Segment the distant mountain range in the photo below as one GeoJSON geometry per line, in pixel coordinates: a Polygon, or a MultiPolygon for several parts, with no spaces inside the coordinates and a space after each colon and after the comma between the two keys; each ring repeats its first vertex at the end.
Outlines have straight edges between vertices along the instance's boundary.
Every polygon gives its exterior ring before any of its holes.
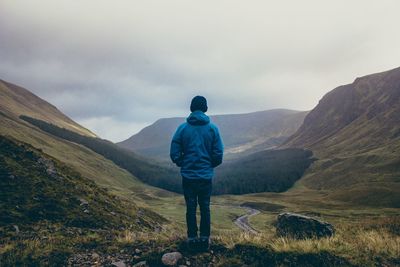
{"type": "MultiPolygon", "coordinates": [[[[275,109],[273,110],[262,111],[243,114],[215,115],[210,116],[211,121],[219,127],[224,144],[226,156],[230,158],[247,155],[259,151],[274,148],[281,144],[299,128],[308,112],[304,111],[298,111],[283,109],[275,109]]],[[[178,118],[166,118],[157,120],[157,121],[126,140],[117,144],[120,146],[129,149],[145,156],[163,159],[169,159],[169,151],[171,138],[178,126],[186,120],[183,116],[178,118]]]]}
{"type": "MultiPolygon", "coordinates": [[[[325,198],[353,204],[373,206],[400,207],[400,67],[392,70],[358,78],[351,84],[340,86],[326,94],[311,112],[303,112],[280,109],[241,114],[211,116],[211,120],[219,126],[224,140],[228,160],[216,172],[215,194],[240,194],[265,191],[281,192],[288,189],[289,193],[302,194],[304,189],[322,192],[325,198]]],[[[145,203],[139,196],[145,192],[151,195],[157,194],[162,190],[146,185],[152,185],[177,192],[181,191],[178,169],[147,157],[167,160],[170,140],[177,126],[184,122],[184,118],[161,119],[117,146],[111,142],[101,139],[63,114],[55,107],[22,88],[4,81],[0,81],[0,135],[19,146],[19,142],[31,145],[46,157],[51,157],[78,172],[84,177],[110,189],[113,193],[127,195],[139,203],[145,203]]]]}
{"type": "Polygon", "coordinates": [[[311,189],[324,190],[329,190],[329,196],[336,199],[355,203],[373,205],[383,205],[400,207],[400,67],[392,70],[358,78],[351,84],[340,86],[329,92],[321,99],[316,107],[307,115],[298,131],[289,138],[282,147],[296,147],[310,149],[318,159],[299,182],[311,189]]]}
{"type": "MultiPolygon", "coordinates": [[[[19,88],[15,90],[4,88],[2,94],[7,95],[12,94],[18,97],[7,97],[4,106],[10,108],[3,108],[4,112],[0,114],[0,119],[5,127],[0,127],[0,135],[8,135],[18,140],[32,145],[36,148],[40,149],[64,163],[73,167],[85,177],[90,178],[98,183],[119,191],[124,191],[128,188],[136,192],[141,190],[154,192],[153,188],[146,188],[145,184],[154,186],[178,193],[182,192],[181,181],[178,168],[174,167],[170,162],[161,162],[138,155],[135,151],[128,150],[113,143],[94,136],[59,111],[55,107],[20,87],[7,83],[10,88],[19,88]],[[121,169],[127,171],[131,176],[119,173],[121,169]],[[33,101],[37,102],[30,112],[33,101]],[[14,101],[22,97],[24,101],[14,101]],[[141,185],[138,180],[145,183],[141,185]]],[[[299,178],[312,161],[310,152],[287,149],[284,153],[263,152],[252,158],[253,151],[263,150],[265,146],[270,147],[281,143],[295,129],[292,125],[293,120],[300,126],[299,116],[301,120],[306,113],[286,110],[274,110],[270,111],[246,114],[215,116],[215,121],[225,129],[235,129],[227,132],[228,145],[237,148],[246,144],[246,152],[235,153],[237,160],[229,167],[221,168],[216,177],[220,182],[214,186],[214,194],[240,194],[267,191],[281,192],[291,187],[299,178]],[[254,183],[248,183],[242,178],[246,176],[254,176],[254,183]],[[259,136],[258,131],[264,131],[268,136],[259,136]],[[264,159],[269,159],[269,164],[264,164],[264,159]],[[251,137],[253,144],[249,145],[251,137]]],[[[163,136],[167,143],[167,152],[169,149],[170,135],[163,136]]],[[[161,130],[155,133],[163,135],[161,130]]],[[[164,159],[169,159],[167,153],[164,159]]]]}

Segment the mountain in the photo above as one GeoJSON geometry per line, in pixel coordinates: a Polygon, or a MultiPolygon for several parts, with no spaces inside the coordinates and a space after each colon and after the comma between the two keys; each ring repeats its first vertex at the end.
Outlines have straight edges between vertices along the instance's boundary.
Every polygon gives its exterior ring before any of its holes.
{"type": "Polygon", "coordinates": [[[311,189],[328,190],[330,197],[339,200],[362,204],[391,206],[400,207],[400,67],[392,70],[357,78],[353,83],[337,87],[325,95],[314,109],[305,117],[304,122],[296,132],[281,147],[304,148],[311,150],[318,159],[307,172],[299,183],[311,189]]]}
{"type": "MultiPolygon", "coordinates": [[[[18,141],[29,144],[46,154],[67,165],[79,173],[85,178],[92,180],[102,187],[107,187],[115,194],[128,197],[139,203],[145,205],[145,202],[133,192],[139,192],[143,195],[157,193],[163,190],[154,188],[143,183],[130,172],[120,167],[110,160],[83,145],[73,141],[64,139],[42,130],[38,127],[20,118],[27,117],[36,119],[82,137],[83,138],[92,138],[92,140],[101,140],[88,130],[76,123],[61,112],[57,108],[25,89],[2,80],[0,84],[0,135],[7,137],[11,137],[18,141]]],[[[163,194],[169,194],[167,191],[163,194]]]]}
{"type": "Polygon", "coordinates": [[[54,106],[35,95],[26,89],[0,79],[0,110],[3,114],[15,117],[16,120],[19,115],[24,115],[37,118],[59,126],[76,132],[80,134],[95,137],[97,136],[89,130],[78,124],[62,113],[54,106]]]}
{"type": "MultiPolygon", "coordinates": [[[[324,118],[332,121],[307,120],[301,128],[281,149],[267,150],[249,154],[231,160],[218,168],[215,186],[217,193],[241,193],[267,191],[282,192],[297,182],[292,189],[283,193],[268,192],[238,196],[226,195],[212,198],[213,232],[212,253],[191,254],[185,247],[185,206],[183,197],[142,183],[143,173],[160,179],[163,185],[170,181],[163,166],[154,169],[155,160],[149,164],[147,159],[88,133],[53,107],[52,114],[47,115],[40,107],[49,107],[44,100],[39,99],[40,105],[30,108],[32,97],[26,102],[17,100],[27,96],[24,90],[13,90],[14,97],[0,98],[0,265],[9,266],[163,266],[161,261],[165,252],[180,251],[184,257],[177,263],[193,266],[291,265],[296,266],[372,266],[377,262],[389,266],[398,264],[398,209],[361,207],[355,204],[365,204],[398,208],[398,171],[399,139],[398,116],[392,113],[398,111],[397,85],[390,87],[386,77],[373,86],[383,86],[387,92],[379,102],[388,102],[382,107],[374,107],[378,118],[370,117],[364,127],[371,126],[370,131],[361,127],[352,130],[351,135],[368,132],[368,136],[345,136],[353,142],[340,144],[342,129],[355,127],[358,117],[351,120],[341,118],[336,114],[324,118]],[[310,239],[306,242],[276,237],[274,224],[276,215],[282,210],[318,216],[334,224],[337,231],[334,242],[320,246],[321,240],[310,239]],[[238,218],[246,219],[248,224],[260,233],[249,239],[232,221],[238,218]],[[259,215],[242,217],[247,206],[262,210],[259,215]],[[337,118],[340,130],[333,128],[321,135],[321,131],[332,126],[337,118]],[[329,175],[336,170],[339,179],[335,185],[329,175]],[[370,142],[376,134],[376,144],[370,142]],[[314,150],[318,158],[311,158],[314,150]],[[378,245],[371,250],[371,242],[378,245]],[[350,175],[342,180],[343,174],[350,175]],[[319,123],[324,126],[314,128],[319,123]],[[307,132],[310,127],[315,131],[307,132]],[[357,184],[348,186],[348,182],[357,184]]],[[[12,87],[3,88],[1,94],[8,96],[12,87]]],[[[327,106],[339,114],[341,109],[327,106]]],[[[344,102],[346,98],[334,101],[344,102]]],[[[259,145],[251,147],[256,151],[259,145]]],[[[318,118],[317,113],[310,118],[318,118]]]]}
{"type": "MultiPolygon", "coordinates": [[[[120,194],[129,195],[133,197],[139,194],[132,194],[140,191],[155,192],[149,185],[180,193],[182,189],[180,176],[177,168],[148,159],[106,140],[77,131],[75,127],[66,127],[75,123],[51,105],[24,89],[17,86],[11,87],[6,91],[8,95],[15,95],[7,99],[7,105],[1,105],[4,112],[0,114],[0,120],[4,121],[4,127],[0,127],[0,134],[11,136],[20,141],[30,144],[62,162],[68,164],[85,177],[89,178],[101,185],[113,188],[120,194]],[[31,101],[36,101],[35,110],[30,112],[31,101]],[[12,102],[13,99],[24,99],[19,101],[12,102]],[[45,115],[50,109],[52,114],[45,115]],[[120,171],[126,171],[123,176],[120,171]],[[13,87],[18,89],[12,92],[13,87]]],[[[232,162],[229,168],[221,168],[217,175],[220,183],[215,186],[215,194],[229,193],[240,194],[267,191],[279,192],[288,189],[301,175],[310,163],[310,154],[288,150],[284,153],[264,152],[260,153],[255,156],[239,153],[246,158],[232,162]],[[253,185],[244,182],[238,173],[244,176],[254,175],[253,185]],[[271,164],[264,164],[263,159],[267,159],[271,164]]],[[[226,132],[225,142],[237,149],[245,143],[248,152],[279,143],[291,132],[295,130],[294,125],[299,124],[299,118],[302,119],[305,113],[286,110],[273,110],[247,114],[212,116],[213,120],[226,132]],[[262,137],[256,135],[261,131],[268,136],[262,137]],[[252,145],[258,144],[252,148],[248,141],[252,137],[252,145]],[[240,122],[243,127],[236,127],[240,122]]],[[[167,152],[169,149],[170,136],[165,134],[161,140],[167,141],[167,152]]],[[[165,122],[170,126],[169,119],[160,120],[161,124],[165,122]]],[[[176,128],[169,128],[173,134],[176,128]]],[[[162,131],[154,131],[161,136],[162,131]]],[[[134,199],[141,203],[142,199],[134,199]]]]}
{"type": "MultiPolygon", "coordinates": [[[[99,187],[96,183],[84,177],[73,169],[63,163],[28,144],[0,135],[0,235],[3,246],[0,255],[1,266],[67,266],[68,257],[75,251],[82,251],[89,248],[98,248],[103,245],[109,248],[113,246],[109,240],[115,241],[120,235],[131,232],[150,233],[160,229],[167,221],[158,214],[115,195],[109,189],[99,187]]],[[[78,264],[82,266],[88,264],[78,264]]]]}
{"type": "Polygon", "coordinates": [[[144,183],[176,192],[181,192],[181,179],[177,169],[169,167],[154,161],[150,161],[147,159],[139,156],[129,150],[122,148],[107,140],[88,136],[84,136],[64,128],[62,128],[44,121],[22,115],[20,118],[29,123],[37,127],[43,131],[52,135],[84,146],[111,161],[116,165],[128,171],[144,183]]]}
{"type": "MultiPolygon", "coordinates": [[[[218,125],[222,136],[225,147],[225,152],[228,157],[236,157],[267,149],[273,148],[280,144],[298,129],[307,113],[308,112],[304,112],[282,109],[269,110],[244,114],[218,115],[210,116],[211,121],[218,125]]],[[[146,156],[164,159],[168,159],[169,155],[170,141],[176,129],[181,123],[185,122],[185,118],[181,117],[179,118],[166,118],[157,120],[157,121],[126,140],[117,144],[120,146],[129,149],[146,156]]]]}

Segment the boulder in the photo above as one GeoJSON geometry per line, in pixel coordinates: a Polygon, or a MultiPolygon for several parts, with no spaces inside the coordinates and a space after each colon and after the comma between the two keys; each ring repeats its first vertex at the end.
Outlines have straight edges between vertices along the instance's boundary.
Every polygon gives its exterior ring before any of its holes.
{"type": "Polygon", "coordinates": [[[333,236],[335,231],[333,225],[329,223],[307,216],[299,214],[291,213],[282,213],[278,215],[276,226],[277,235],[281,236],[285,236],[299,239],[310,238],[315,238],[328,237],[333,236]]]}
{"type": "Polygon", "coordinates": [[[172,253],[167,253],[163,255],[161,260],[164,265],[169,266],[175,266],[182,257],[182,254],[179,252],[170,252],[172,253]]]}

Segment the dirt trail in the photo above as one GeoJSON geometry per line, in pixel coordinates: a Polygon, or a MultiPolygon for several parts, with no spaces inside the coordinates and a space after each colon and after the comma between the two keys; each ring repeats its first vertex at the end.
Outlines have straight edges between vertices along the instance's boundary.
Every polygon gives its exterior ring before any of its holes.
{"type": "Polygon", "coordinates": [[[253,208],[248,207],[244,206],[240,206],[243,208],[247,208],[246,209],[248,213],[237,218],[234,222],[236,225],[244,231],[249,233],[256,234],[259,232],[249,225],[248,218],[252,216],[256,215],[260,213],[260,211],[253,208]]]}

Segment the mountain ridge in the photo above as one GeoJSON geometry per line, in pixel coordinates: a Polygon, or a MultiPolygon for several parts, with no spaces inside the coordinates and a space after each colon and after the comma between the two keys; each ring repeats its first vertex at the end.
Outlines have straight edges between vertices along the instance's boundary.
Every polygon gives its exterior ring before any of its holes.
{"type": "MultiPolygon", "coordinates": [[[[298,128],[308,111],[298,111],[286,109],[273,109],[269,110],[246,113],[215,115],[210,115],[211,122],[215,123],[219,127],[227,155],[233,155],[245,152],[250,153],[274,147],[281,143],[298,128]]],[[[146,156],[167,159],[169,154],[170,139],[178,126],[185,121],[186,117],[174,117],[172,118],[162,118],[157,120],[152,124],[142,129],[140,132],[121,142],[117,143],[120,146],[137,152],[146,156]]]]}
{"type": "Polygon", "coordinates": [[[84,135],[95,137],[97,136],[86,128],[80,125],[64,114],[55,106],[39,97],[28,90],[22,87],[0,79],[0,111],[10,116],[14,116],[16,120],[21,115],[28,115],[60,126],[77,132],[84,135]]]}
{"type": "Polygon", "coordinates": [[[113,194],[130,198],[142,205],[146,205],[144,200],[135,196],[134,192],[146,192],[150,194],[158,192],[168,195],[170,193],[158,188],[153,187],[143,183],[136,177],[124,169],[116,165],[111,161],[83,145],[60,138],[46,132],[20,118],[20,116],[30,116],[56,126],[89,138],[98,138],[84,131],[77,131],[75,127],[68,127],[70,119],[53,106],[24,88],[13,93],[23,92],[20,97],[28,102],[15,101],[16,97],[10,97],[10,89],[5,87],[4,83],[0,83],[0,94],[6,98],[0,98],[0,134],[31,145],[72,168],[84,177],[96,182],[101,187],[108,187],[113,194]],[[50,119],[39,115],[46,112],[47,108],[55,112],[50,119]],[[31,111],[27,108],[33,105],[28,101],[34,99],[41,104],[31,111]],[[66,117],[69,120],[63,121],[66,117]],[[44,107],[45,109],[39,110],[44,107]]]}
{"type": "Polygon", "coordinates": [[[400,206],[400,184],[398,179],[400,172],[400,67],[387,71],[356,78],[353,83],[337,87],[325,95],[318,104],[306,117],[302,125],[280,148],[295,147],[310,149],[319,160],[314,163],[298,183],[312,189],[330,191],[329,195],[335,199],[359,204],[400,206]]]}

